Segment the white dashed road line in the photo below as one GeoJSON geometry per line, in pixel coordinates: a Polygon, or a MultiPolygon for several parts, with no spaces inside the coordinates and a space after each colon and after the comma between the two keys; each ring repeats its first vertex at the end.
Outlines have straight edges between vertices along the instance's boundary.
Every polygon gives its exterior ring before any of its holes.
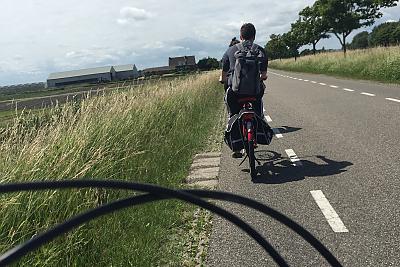
{"type": "Polygon", "coordinates": [[[323,214],[327,220],[333,231],[339,233],[344,233],[349,232],[348,230],[342,221],[339,216],[330,204],[329,202],[321,190],[316,190],[314,191],[310,191],[311,194],[314,199],[321,210],[323,214]]]}
{"type": "Polygon", "coordinates": [[[293,150],[294,149],[286,149],[285,151],[288,156],[290,160],[293,164],[295,166],[302,166],[302,164],[300,160],[293,150]]]}
{"type": "Polygon", "coordinates": [[[263,111],[265,118],[268,123],[272,122],[272,120],[270,116],[266,114],[266,111],[264,107],[263,110],[263,111]]]}
{"type": "Polygon", "coordinates": [[[391,98],[384,98],[387,100],[396,102],[400,103],[400,100],[399,99],[391,98]]]}
{"type": "MultiPolygon", "coordinates": [[[[270,72],[270,73],[283,77],[289,78],[295,80],[303,81],[306,82],[310,82],[314,84],[318,84],[323,86],[327,86],[327,84],[322,82],[320,83],[316,81],[298,78],[285,75],[277,74],[279,73],[270,72]]],[[[273,129],[275,134],[277,138],[281,138],[283,137],[277,129],[273,129]]],[[[375,97],[376,95],[371,93],[363,92],[362,91],[361,95],[369,96],[371,97],[375,97]]],[[[400,103],[400,99],[392,98],[384,98],[387,100],[395,102],[400,103]]],[[[350,92],[354,92],[355,90],[347,88],[343,88],[344,91],[350,92]]],[[[272,121],[270,117],[266,115],[267,122],[272,122],[272,121]]],[[[329,87],[334,88],[339,88],[339,86],[333,85],[329,85],[329,87]]]]}
{"type": "Polygon", "coordinates": [[[372,97],[377,95],[369,93],[363,92],[360,94],[368,96],[372,96],[372,97]]]}
{"type": "Polygon", "coordinates": [[[277,138],[283,138],[283,136],[277,128],[274,128],[272,129],[274,133],[277,138]]]}

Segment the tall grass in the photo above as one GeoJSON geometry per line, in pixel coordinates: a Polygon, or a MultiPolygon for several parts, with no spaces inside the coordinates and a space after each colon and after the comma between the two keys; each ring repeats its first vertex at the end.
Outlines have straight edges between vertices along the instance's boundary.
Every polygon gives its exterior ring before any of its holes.
{"type": "MultiPolygon", "coordinates": [[[[191,77],[145,85],[130,90],[85,100],[78,104],[71,103],[55,108],[40,115],[22,116],[17,119],[12,127],[7,128],[0,136],[0,182],[9,182],[66,179],[118,179],[157,184],[175,188],[180,187],[190,165],[193,154],[202,148],[219,118],[223,90],[219,86],[215,72],[191,77]]],[[[176,243],[176,229],[185,225],[185,212],[192,209],[189,205],[176,201],[165,201],[126,210],[94,221],[56,240],[24,258],[18,265],[25,266],[151,266],[159,264],[178,264],[180,255],[171,244],[176,243]]],[[[40,232],[82,211],[130,194],[109,190],[66,190],[34,193],[19,193],[0,196],[0,251],[4,251],[40,232]]]]}
{"type": "Polygon", "coordinates": [[[276,60],[271,62],[270,67],[277,69],[292,71],[326,74],[351,78],[371,80],[394,83],[400,83],[400,46],[384,48],[382,47],[362,50],[358,50],[348,51],[346,58],[342,52],[325,53],[301,57],[295,62],[294,59],[276,60]]]}

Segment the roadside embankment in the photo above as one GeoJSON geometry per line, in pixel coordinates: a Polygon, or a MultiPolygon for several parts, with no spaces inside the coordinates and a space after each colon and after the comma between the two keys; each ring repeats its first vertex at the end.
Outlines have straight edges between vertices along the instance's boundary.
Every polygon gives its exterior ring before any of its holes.
{"type": "MultiPolygon", "coordinates": [[[[187,175],[194,154],[209,148],[210,137],[220,125],[223,91],[218,81],[218,74],[214,72],[153,83],[86,99],[80,102],[70,103],[41,112],[20,115],[13,124],[0,132],[0,183],[62,179],[117,179],[156,184],[179,189],[187,175]]],[[[161,201],[129,209],[96,220],[59,238],[25,257],[18,265],[23,266],[155,266],[163,265],[179,266],[185,251],[185,237],[179,235],[190,221],[195,208],[179,201],[161,201]]],[[[133,192],[94,190],[70,190],[0,195],[0,251],[4,252],[10,248],[81,212],[114,200],[130,196],[133,192]]]]}
{"type": "Polygon", "coordinates": [[[276,69],[289,71],[313,73],[318,74],[325,74],[334,76],[358,79],[371,80],[383,82],[400,84],[400,46],[382,48],[384,47],[361,50],[348,51],[346,56],[341,52],[322,53],[315,56],[311,55],[298,58],[296,62],[294,59],[275,60],[270,62],[270,67],[276,69]]]}

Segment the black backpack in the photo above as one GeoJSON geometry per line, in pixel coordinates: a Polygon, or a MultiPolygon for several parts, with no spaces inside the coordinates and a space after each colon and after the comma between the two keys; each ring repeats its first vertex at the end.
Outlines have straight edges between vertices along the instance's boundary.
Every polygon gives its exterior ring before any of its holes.
{"type": "Polygon", "coordinates": [[[250,48],[246,47],[241,43],[236,45],[238,51],[234,55],[236,59],[235,66],[232,77],[232,90],[239,95],[251,95],[255,96],[260,94],[261,90],[260,85],[260,59],[264,57],[263,53],[260,52],[257,45],[253,44],[250,48]]]}

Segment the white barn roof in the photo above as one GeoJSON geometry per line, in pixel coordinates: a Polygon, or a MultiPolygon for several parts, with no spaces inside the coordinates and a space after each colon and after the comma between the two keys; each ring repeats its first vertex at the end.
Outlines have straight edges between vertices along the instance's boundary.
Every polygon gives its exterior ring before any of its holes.
{"type": "Polygon", "coordinates": [[[135,68],[136,67],[132,64],[128,64],[126,65],[122,65],[114,66],[114,70],[117,72],[129,71],[133,71],[135,68]]]}
{"type": "Polygon", "coordinates": [[[75,77],[82,76],[97,74],[109,73],[112,71],[113,67],[112,66],[108,66],[106,67],[102,67],[85,69],[69,71],[62,72],[52,73],[49,75],[48,80],[59,79],[71,77],[75,77]]]}

